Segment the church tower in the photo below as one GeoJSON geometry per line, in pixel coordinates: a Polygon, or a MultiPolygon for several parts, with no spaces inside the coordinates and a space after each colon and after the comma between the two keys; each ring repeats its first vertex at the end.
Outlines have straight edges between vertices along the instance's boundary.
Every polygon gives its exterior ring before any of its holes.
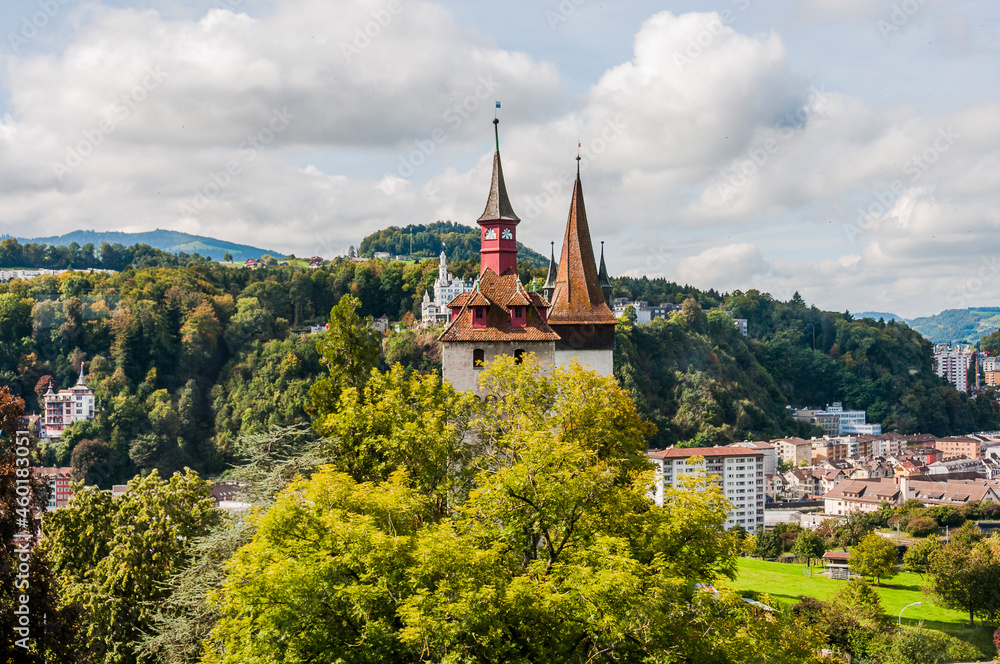
{"type": "Polygon", "coordinates": [[[543,367],[555,364],[555,345],[559,337],[547,323],[548,303],[540,294],[527,291],[520,282],[517,273],[517,253],[516,228],[520,221],[511,206],[504,181],[498,142],[498,120],[494,119],[495,131],[495,148],[491,183],[485,210],[477,222],[481,229],[480,275],[472,291],[459,294],[446,304],[451,314],[449,323],[439,339],[442,343],[442,376],[457,389],[484,396],[478,385],[478,378],[484,366],[500,355],[508,355],[518,359],[527,353],[534,353],[543,367]]]}
{"type": "Polygon", "coordinates": [[[613,374],[613,353],[615,346],[615,328],[617,321],[609,305],[611,286],[604,260],[602,244],[601,268],[599,272],[595,259],[586,213],[580,176],[578,155],[577,177],[574,185],[562,250],[554,286],[548,318],[549,325],[560,337],[555,346],[555,363],[559,366],[569,365],[575,358],[582,364],[605,375],[613,374]]]}

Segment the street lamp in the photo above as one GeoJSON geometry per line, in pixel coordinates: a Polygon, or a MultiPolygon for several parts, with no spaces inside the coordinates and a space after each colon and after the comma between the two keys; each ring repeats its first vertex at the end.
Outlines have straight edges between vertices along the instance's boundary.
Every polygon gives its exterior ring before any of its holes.
{"type": "Polygon", "coordinates": [[[918,606],[923,604],[919,601],[907,605],[903,607],[900,612],[898,617],[897,626],[901,626],[901,618],[902,614],[905,609],[914,606],[918,606]]]}

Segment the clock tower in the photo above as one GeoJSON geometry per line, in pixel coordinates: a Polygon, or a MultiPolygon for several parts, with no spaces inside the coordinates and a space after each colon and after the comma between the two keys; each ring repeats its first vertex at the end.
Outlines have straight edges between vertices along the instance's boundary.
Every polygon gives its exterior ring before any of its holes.
{"type": "Polygon", "coordinates": [[[498,275],[517,272],[516,256],[517,252],[516,228],[520,221],[512,209],[505,186],[500,157],[498,137],[498,119],[494,119],[495,139],[496,148],[494,158],[491,187],[485,210],[477,221],[481,229],[481,276],[488,268],[498,275]]]}

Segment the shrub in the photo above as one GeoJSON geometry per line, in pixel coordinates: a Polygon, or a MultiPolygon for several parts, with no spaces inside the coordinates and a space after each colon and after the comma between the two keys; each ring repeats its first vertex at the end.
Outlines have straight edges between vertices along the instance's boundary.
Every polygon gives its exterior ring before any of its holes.
{"type": "Polygon", "coordinates": [[[888,660],[894,664],[935,664],[942,662],[977,661],[984,656],[976,647],[971,644],[939,631],[912,627],[903,627],[893,641],[888,660]]]}
{"type": "Polygon", "coordinates": [[[925,537],[938,532],[938,524],[933,518],[922,516],[911,519],[907,525],[906,529],[909,534],[915,537],[925,537]]]}

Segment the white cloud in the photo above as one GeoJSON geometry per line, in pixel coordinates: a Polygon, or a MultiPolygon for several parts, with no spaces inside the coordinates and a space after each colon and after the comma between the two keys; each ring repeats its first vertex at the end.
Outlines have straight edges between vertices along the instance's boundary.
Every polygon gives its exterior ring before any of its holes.
{"type": "Polygon", "coordinates": [[[707,288],[736,289],[749,283],[751,279],[767,270],[767,265],[758,248],[752,244],[741,243],[710,248],[695,256],[684,258],[679,261],[675,280],[681,283],[707,288]]]}

